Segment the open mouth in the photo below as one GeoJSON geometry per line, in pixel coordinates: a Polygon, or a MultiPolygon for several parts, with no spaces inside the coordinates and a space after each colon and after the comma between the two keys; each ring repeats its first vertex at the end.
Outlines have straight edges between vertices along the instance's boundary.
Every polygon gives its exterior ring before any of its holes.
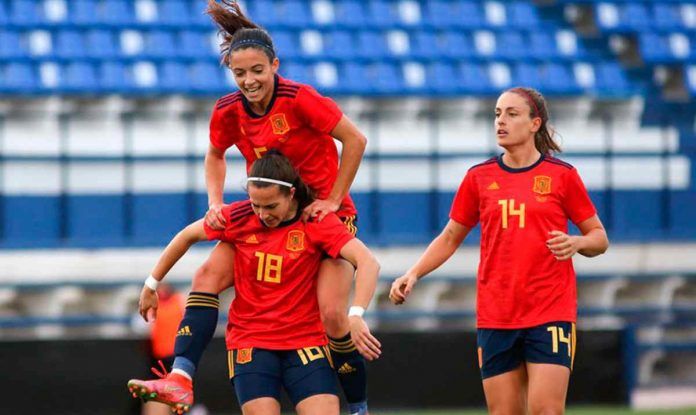
{"type": "Polygon", "coordinates": [[[503,137],[508,135],[508,132],[505,130],[499,129],[496,134],[497,134],[498,137],[503,137]]]}

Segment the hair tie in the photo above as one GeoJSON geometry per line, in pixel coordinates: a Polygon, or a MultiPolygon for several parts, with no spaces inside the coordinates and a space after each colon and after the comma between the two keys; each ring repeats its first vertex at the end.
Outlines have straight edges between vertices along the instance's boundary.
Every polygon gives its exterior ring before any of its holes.
{"type": "Polygon", "coordinates": [[[532,108],[533,108],[536,114],[535,118],[536,117],[539,117],[543,119],[540,113],[536,104],[531,95],[525,90],[521,88],[520,88],[516,90],[516,92],[521,93],[525,99],[526,100],[528,101],[528,105],[532,108]]]}
{"type": "Polygon", "coordinates": [[[229,48],[230,54],[234,50],[241,47],[254,45],[259,46],[265,48],[274,53],[272,46],[265,42],[255,39],[242,39],[233,43],[229,48]]]}

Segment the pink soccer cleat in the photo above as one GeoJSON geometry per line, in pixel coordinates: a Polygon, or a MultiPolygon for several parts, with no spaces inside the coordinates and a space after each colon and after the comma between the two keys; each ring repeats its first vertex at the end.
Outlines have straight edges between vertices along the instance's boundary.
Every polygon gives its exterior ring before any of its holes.
{"type": "Polygon", "coordinates": [[[174,413],[181,415],[188,411],[193,404],[193,392],[192,381],[185,377],[175,373],[167,373],[161,362],[159,362],[164,372],[159,372],[155,367],[151,370],[160,378],[155,380],[146,380],[132,379],[128,381],[128,388],[134,399],[139,397],[145,401],[157,401],[169,405],[174,413]]]}

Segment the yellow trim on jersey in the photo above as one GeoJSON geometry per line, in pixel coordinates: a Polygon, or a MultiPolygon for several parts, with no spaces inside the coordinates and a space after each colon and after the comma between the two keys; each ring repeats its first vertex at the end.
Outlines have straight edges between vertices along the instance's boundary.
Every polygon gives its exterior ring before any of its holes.
{"type": "Polygon", "coordinates": [[[343,222],[344,224],[347,228],[350,233],[354,236],[357,234],[357,227],[355,224],[356,215],[352,215],[344,218],[343,217],[343,222]]]}
{"type": "Polygon", "coordinates": [[[575,323],[571,323],[572,327],[571,331],[572,335],[571,346],[571,368],[570,366],[571,371],[573,370],[575,354],[576,350],[576,325],[575,323]]]}

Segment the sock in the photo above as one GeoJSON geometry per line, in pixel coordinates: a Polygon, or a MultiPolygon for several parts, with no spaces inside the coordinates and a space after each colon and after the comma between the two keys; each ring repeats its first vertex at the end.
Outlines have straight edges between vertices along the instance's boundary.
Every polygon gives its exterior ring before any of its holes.
{"type": "Polygon", "coordinates": [[[218,295],[200,292],[191,292],[187,299],[185,312],[177,333],[175,343],[175,358],[172,367],[187,373],[192,379],[200,359],[205,349],[212,338],[217,326],[219,301],[218,295]]]}
{"type": "Polygon", "coordinates": [[[364,358],[360,355],[349,334],[339,339],[329,338],[329,346],[335,370],[336,370],[339,380],[350,409],[350,414],[358,414],[362,415],[367,413],[367,390],[366,367],[364,358]]]}

